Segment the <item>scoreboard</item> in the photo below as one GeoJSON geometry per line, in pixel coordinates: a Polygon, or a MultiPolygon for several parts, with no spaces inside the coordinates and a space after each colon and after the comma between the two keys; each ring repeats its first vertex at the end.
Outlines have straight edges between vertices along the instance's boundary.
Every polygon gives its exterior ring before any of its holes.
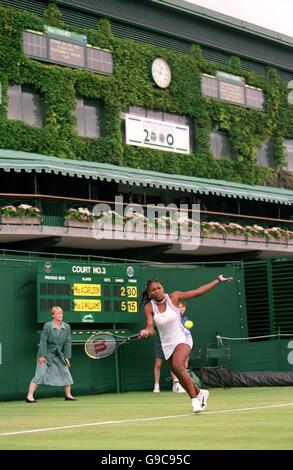
{"type": "Polygon", "coordinates": [[[64,311],[63,320],[72,323],[124,323],[137,322],[139,314],[139,267],[122,264],[105,264],[50,260],[38,263],[37,290],[37,322],[46,322],[51,320],[51,306],[60,306],[64,311]]]}

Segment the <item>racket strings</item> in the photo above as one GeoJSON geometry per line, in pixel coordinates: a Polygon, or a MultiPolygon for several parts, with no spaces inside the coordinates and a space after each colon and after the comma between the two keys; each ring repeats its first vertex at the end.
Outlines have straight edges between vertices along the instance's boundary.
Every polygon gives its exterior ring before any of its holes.
{"type": "Polygon", "coordinates": [[[114,353],[117,348],[122,344],[126,342],[131,339],[137,339],[140,335],[136,335],[129,337],[115,337],[108,333],[101,334],[97,334],[91,337],[86,341],[85,346],[85,351],[88,356],[94,359],[104,358],[114,353]]]}
{"type": "Polygon", "coordinates": [[[105,357],[113,353],[117,348],[117,342],[115,338],[111,339],[106,339],[101,338],[97,339],[94,339],[87,341],[86,345],[86,349],[88,354],[93,357],[105,357]]]}

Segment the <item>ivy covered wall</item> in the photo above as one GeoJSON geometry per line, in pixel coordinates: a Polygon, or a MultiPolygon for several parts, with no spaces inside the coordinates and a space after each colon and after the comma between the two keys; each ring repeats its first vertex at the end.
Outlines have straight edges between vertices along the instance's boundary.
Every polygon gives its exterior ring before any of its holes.
{"type": "Polygon", "coordinates": [[[293,107],[289,105],[287,84],[278,79],[277,71],[268,67],[265,78],[243,70],[238,57],[231,57],[229,66],[208,62],[202,58],[199,46],[191,46],[190,54],[181,54],[128,40],[119,39],[113,36],[110,23],[103,19],[98,22],[95,30],[81,30],[64,24],[57,6],[50,5],[42,18],[0,6],[0,81],[2,85],[2,100],[0,106],[0,147],[10,149],[58,156],[64,158],[96,161],[175,174],[184,174],[200,177],[221,179],[249,184],[263,184],[293,188],[293,176],[283,170],[285,163],[284,138],[293,138],[293,107]],[[49,64],[32,59],[22,53],[22,39],[24,30],[44,31],[44,25],[50,25],[87,35],[88,44],[113,50],[114,75],[110,77],[83,70],[49,64]],[[193,155],[185,155],[122,144],[121,114],[129,105],[190,116],[195,124],[195,145],[193,155]],[[201,73],[215,74],[219,70],[244,77],[247,84],[263,89],[265,99],[265,110],[249,109],[201,96],[201,73]],[[44,129],[35,128],[20,121],[7,119],[7,90],[10,82],[31,86],[45,96],[46,118],[44,129]],[[76,133],[74,112],[77,95],[101,100],[105,105],[105,131],[103,136],[96,139],[81,138],[76,133]],[[215,159],[211,153],[209,136],[215,121],[220,129],[227,132],[235,155],[234,159],[215,159]],[[158,56],[163,57],[172,69],[172,81],[170,87],[163,90],[156,87],[150,78],[150,63],[158,56]],[[274,156],[274,168],[261,168],[256,165],[256,151],[267,139],[272,141],[274,156]]]}

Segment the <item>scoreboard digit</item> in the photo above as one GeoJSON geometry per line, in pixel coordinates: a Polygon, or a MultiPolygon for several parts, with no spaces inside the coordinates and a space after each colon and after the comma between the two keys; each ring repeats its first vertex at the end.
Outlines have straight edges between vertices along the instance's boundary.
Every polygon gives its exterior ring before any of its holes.
{"type": "Polygon", "coordinates": [[[127,286],[127,294],[129,298],[136,298],[137,296],[137,287],[135,286],[127,286]]]}
{"type": "Polygon", "coordinates": [[[51,308],[55,305],[62,307],[64,314],[64,320],[73,323],[126,323],[138,321],[139,301],[139,267],[119,264],[113,264],[77,263],[52,260],[44,262],[39,262],[37,284],[37,309],[39,322],[45,322],[51,320],[51,308]]]}

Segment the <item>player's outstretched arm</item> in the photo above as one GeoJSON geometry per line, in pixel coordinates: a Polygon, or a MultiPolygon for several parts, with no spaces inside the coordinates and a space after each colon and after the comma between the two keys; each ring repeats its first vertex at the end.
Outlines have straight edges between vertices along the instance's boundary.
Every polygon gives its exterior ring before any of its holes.
{"type": "Polygon", "coordinates": [[[174,304],[184,300],[189,300],[196,297],[200,296],[208,292],[215,287],[221,283],[226,282],[231,282],[233,279],[233,277],[224,277],[221,273],[216,279],[193,290],[180,292],[180,291],[173,292],[170,296],[174,304]]]}

